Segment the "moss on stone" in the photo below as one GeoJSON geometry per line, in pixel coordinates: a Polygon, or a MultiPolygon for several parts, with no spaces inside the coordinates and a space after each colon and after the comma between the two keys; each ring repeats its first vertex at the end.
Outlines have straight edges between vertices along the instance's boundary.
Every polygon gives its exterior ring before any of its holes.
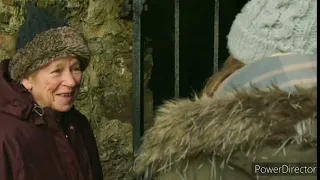
{"type": "Polygon", "coordinates": [[[118,120],[109,120],[105,119],[99,123],[100,128],[96,129],[95,132],[96,137],[100,154],[100,157],[104,174],[104,180],[127,180],[132,178],[131,168],[133,164],[132,139],[132,128],[131,124],[127,123],[123,123],[118,120]]]}

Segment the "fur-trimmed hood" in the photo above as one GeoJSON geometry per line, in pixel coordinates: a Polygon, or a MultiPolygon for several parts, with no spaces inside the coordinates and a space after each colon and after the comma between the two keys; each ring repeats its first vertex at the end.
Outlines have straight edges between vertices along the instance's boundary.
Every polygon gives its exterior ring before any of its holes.
{"type": "Polygon", "coordinates": [[[300,89],[294,93],[288,93],[275,87],[265,92],[252,87],[252,91],[238,92],[234,95],[210,98],[205,96],[198,98],[194,101],[186,100],[180,100],[168,102],[159,109],[156,115],[154,126],[147,131],[144,136],[144,140],[139,154],[136,158],[134,170],[137,174],[147,170],[149,175],[161,170],[175,162],[190,158],[214,153],[216,155],[226,158],[232,153],[239,150],[253,153],[263,146],[274,145],[280,148],[285,143],[290,141],[297,144],[306,143],[316,146],[316,135],[317,95],[316,88],[300,89]]]}

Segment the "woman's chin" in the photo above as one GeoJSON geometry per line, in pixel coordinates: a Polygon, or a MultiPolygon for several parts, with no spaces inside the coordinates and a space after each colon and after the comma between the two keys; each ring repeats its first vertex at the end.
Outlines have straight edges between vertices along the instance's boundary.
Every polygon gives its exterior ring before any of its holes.
{"type": "Polygon", "coordinates": [[[53,107],[53,109],[59,112],[65,112],[69,111],[72,107],[74,105],[70,104],[66,104],[68,105],[57,105],[53,107]]]}

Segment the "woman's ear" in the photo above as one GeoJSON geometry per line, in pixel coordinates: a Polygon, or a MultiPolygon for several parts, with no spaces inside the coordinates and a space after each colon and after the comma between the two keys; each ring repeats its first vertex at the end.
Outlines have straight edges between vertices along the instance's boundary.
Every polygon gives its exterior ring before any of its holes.
{"type": "Polygon", "coordinates": [[[32,89],[32,84],[30,80],[31,79],[23,79],[21,82],[21,83],[27,90],[31,91],[32,89]]]}

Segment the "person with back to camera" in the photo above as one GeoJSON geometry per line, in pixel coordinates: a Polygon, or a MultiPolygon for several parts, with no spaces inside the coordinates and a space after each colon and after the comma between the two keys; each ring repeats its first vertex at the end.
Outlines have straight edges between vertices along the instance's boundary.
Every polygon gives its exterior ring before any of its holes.
{"type": "Polygon", "coordinates": [[[0,174],[0,180],[103,180],[102,173],[96,142],[91,128],[87,118],[74,108],[73,103],[78,93],[84,71],[90,61],[90,52],[87,44],[83,36],[73,28],[69,27],[62,21],[47,14],[45,9],[38,8],[34,1],[28,6],[26,19],[18,33],[17,46],[18,52],[9,60],[3,60],[0,64],[0,174]]]}
{"type": "Polygon", "coordinates": [[[183,99],[168,102],[157,111],[154,125],[145,133],[142,145],[135,161],[134,170],[137,174],[144,173],[145,179],[168,180],[207,180],[211,179],[240,180],[258,179],[263,180],[310,180],[316,178],[317,149],[316,151],[317,133],[316,128],[317,102],[317,0],[251,0],[243,8],[234,21],[228,36],[228,47],[231,55],[226,62],[223,68],[209,79],[202,93],[194,101],[183,99]],[[266,173],[267,163],[279,163],[271,164],[272,172],[266,173]]]}

